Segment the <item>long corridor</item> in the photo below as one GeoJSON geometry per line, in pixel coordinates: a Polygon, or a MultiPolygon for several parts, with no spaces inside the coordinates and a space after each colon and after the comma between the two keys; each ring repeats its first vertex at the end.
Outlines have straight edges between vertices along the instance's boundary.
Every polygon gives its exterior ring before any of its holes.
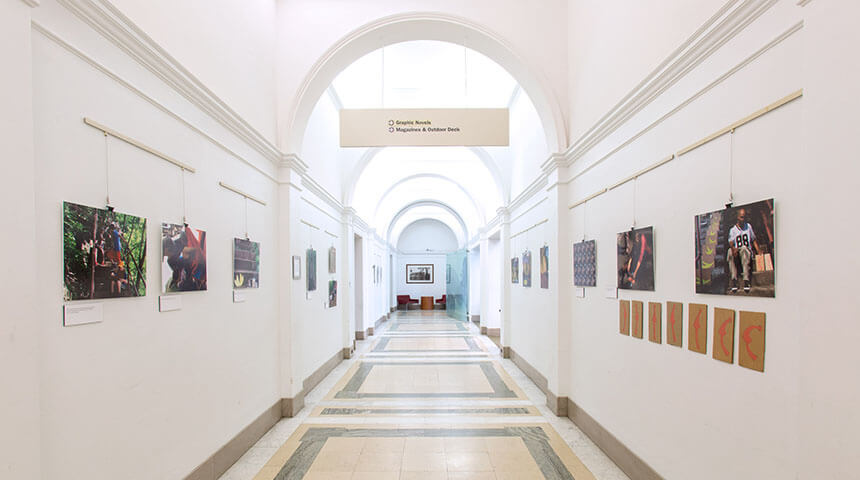
{"type": "Polygon", "coordinates": [[[441,311],[397,312],[372,339],[361,342],[355,357],[336,368],[306,399],[306,408],[295,418],[282,420],[224,475],[220,480],[264,480],[305,479],[312,480],[465,479],[485,480],[572,479],[624,479],[628,478],[567,419],[553,416],[543,405],[543,393],[511,362],[500,358],[498,348],[473,325],[450,318],[441,311]]]}

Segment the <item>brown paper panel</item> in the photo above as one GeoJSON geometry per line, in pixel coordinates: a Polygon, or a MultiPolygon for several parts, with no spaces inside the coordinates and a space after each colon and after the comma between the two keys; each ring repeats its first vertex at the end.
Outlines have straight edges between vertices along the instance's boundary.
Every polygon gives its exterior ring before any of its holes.
{"type": "Polygon", "coordinates": [[[705,354],[707,353],[707,305],[703,304],[691,304],[689,306],[689,314],[688,319],[689,323],[688,330],[688,349],[695,352],[705,354]]]}
{"type": "Polygon", "coordinates": [[[632,328],[633,330],[632,335],[637,338],[642,339],[643,337],[643,301],[632,301],[632,328]]]}
{"type": "Polygon", "coordinates": [[[662,343],[662,304],[657,302],[649,302],[649,340],[655,343],[662,343]]]}
{"type": "Polygon", "coordinates": [[[630,335],[630,300],[619,300],[619,319],[620,333],[624,335],[630,335]]]}
{"type": "Polygon", "coordinates": [[[713,350],[713,358],[722,361],[729,363],[733,363],[734,353],[734,339],[735,311],[730,309],[714,308],[714,315],[713,350]]]}
{"type": "Polygon", "coordinates": [[[682,347],[683,339],[683,303],[677,302],[667,302],[667,344],[675,346],[682,347]]]}
{"type": "Polygon", "coordinates": [[[739,365],[751,369],[763,372],[764,368],[765,342],[765,331],[766,317],[765,313],[757,312],[749,312],[741,311],[739,315],[739,346],[738,361],[739,365]]]}

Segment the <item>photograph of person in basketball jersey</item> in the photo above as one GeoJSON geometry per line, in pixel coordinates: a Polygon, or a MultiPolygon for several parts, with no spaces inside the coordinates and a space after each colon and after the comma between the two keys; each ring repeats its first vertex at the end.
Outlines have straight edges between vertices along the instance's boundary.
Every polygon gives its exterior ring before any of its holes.
{"type": "Polygon", "coordinates": [[[653,227],[646,227],[622,232],[617,234],[617,261],[618,275],[617,288],[621,289],[654,291],[655,287],[654,278],[654,256],[653,227]]]}
{"type": "Polygon", "coordinates": [[[775,276],[773,199],[697,215],[695,220],[696,256],[696,292],[727,295],[742,295],[768,297],[775,297],[774,280],[775,276]]]}

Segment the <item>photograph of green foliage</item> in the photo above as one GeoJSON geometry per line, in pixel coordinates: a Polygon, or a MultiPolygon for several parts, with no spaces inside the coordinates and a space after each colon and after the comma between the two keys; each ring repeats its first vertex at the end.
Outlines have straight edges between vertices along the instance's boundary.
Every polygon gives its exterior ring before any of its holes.
{"type": "Polygon", "coordinates": [[[146,219],[113,211],[63,202],[64,300],[74,300],[142,296],[146,295],[146,219]]]}

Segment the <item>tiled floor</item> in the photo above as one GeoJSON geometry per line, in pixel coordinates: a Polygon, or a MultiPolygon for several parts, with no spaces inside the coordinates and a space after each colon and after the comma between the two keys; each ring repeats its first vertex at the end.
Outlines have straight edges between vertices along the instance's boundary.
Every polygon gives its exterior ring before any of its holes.
{"type": "Polygon", "coordinates": [[[371,339],[361,342],[356,357],[338,366],[305,400],[306,408],[295,418],[281,420],[220,479],[229,480],[342,479],[346,480],[427,479],[521,480],[534,479],[620,480],[628,478],[567,419],[554,416],[545,408],[545,397],[511,361],[500,359],[497,347],[471,324],[447,318],[444,311],[398,313],[371,339]]]}

